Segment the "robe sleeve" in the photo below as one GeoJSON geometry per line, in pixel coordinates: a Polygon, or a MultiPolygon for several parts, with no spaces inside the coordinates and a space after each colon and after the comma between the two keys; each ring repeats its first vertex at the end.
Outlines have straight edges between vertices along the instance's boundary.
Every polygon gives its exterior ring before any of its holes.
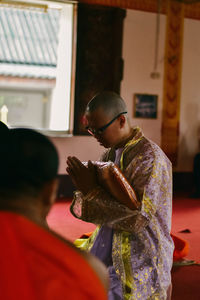
{"type": "Polygon", "coordinates": [[[119,203],[108,193],[103,189],[101,187],[97,187],[85,196],[79,191],[75,192],[73,201],[71,207],[71,212],[75,217],[85,221],[93,223],[97,225],[101,225],[105,224],[110,227],[116,229],[125,231],[130,232],[140,231],[146,223],[146,218],[141,215],[139,210],[132,210],[123,205],[119,203]]]}
{"type": "Polygon", "coordinates": [[[164,157],[158,153],[156,154],[150,149],[142,153],[132,160],[125,173],[127,179],[138,193],[141,204],[141,208],[136,210],[132,210],[116,201],[106,190],[99,186],[84,196],[79,190],[75,192],[73,201],[71,207],[71,211],[74,216],[87,222],[90,222],[99,225],[105,224],[115,229],[130,232],[138,232],[143,230],[143,228],[147,226],[152,218],[160,207],[165,205],[164,201],[167,199],[167,193],[169,193],[170,173],[170,167],[168,166],[164,157]]]}

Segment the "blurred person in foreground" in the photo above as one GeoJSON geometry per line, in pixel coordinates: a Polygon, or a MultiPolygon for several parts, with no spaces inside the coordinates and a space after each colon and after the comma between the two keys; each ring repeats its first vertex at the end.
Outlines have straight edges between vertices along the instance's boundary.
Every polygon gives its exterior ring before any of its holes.
{"type": "Polygon", "coordinates": [[[172,170],[171,163],[159,146],[145,137],[139,127],[131,127],[125,102],[120,96],[112,92],[105,91],[96,95],[87,105],[85,115],[88,125],[86,129],[99,143],[107,149],[101,157],[101,161],[112,161],[121,169],[128,182],[132,185],[140,203],[140,209],[132,210],[124,205],[120,204],[98,183],[92,162],[88,160],[88,168],[76,157],[67,157],[67,170],[78,190],[75,194],[71,209],[74,216],[88,222],[92,222],[98,226],[88,240],[76,240],[76,245],[92,253],[102,260],[107,266],[110,279],[109,300],[134,299],[154,299],[165,300],[171,298],[171,270],[173,259],[174,244],[170,235],[171,227],[172,201],[172,170]]]}
{"type": "Polygon", "coordinates": [[[7,300],[14,300],[18,299],[23,300],[46,300],[79,299],[87,300],[96,299],[107,299],[106,288],[108,284],[107,273],[105,266],[97,259],[93,256],[83,252],[78,249],[69,242],[58,235],[48,228],[46,221],[46,217],[55,200],[58,182],[56,178],[58,166],[58,155],[55,148],[48,138],[34,130],[21,128],[13,129],[9,129],[0,121],[0,139],[1,143],[0,150],[1,169],[0,176],[0,267],[0,299],[7,300]]]}

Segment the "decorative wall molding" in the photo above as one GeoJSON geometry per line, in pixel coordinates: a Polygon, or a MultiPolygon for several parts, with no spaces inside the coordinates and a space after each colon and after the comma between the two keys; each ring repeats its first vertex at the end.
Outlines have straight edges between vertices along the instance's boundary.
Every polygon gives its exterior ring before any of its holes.
{"type": "Polygon", "coordinates": [[[163,108],[162,125],[161,146],[163,150],[167,155],[170,159],[174,165],[176,165],[178,152],[179,134],[180,105],[181,80],[182,62],[183,35],[184,21],[184,4],[170,0],[168,2],[168,8],[166,30],[165,52],[164,71],[163,96],[163,108]]]}
{"type": "MultiPolygon", "coordinates": [[[[157,0],[79,0],[80,3],[85,3],[89,4],[100,5],[118,7],[126,9],[131,9],[149,12],[152,12],[157,13],[158,9],[157,8],[157,0]]],[[[200,3],[195,3],[191,4],[182,4],[184,7],[184,17],[187,18],[195,19],[200,20],[200,3]]],[[[161,11],[162,14],[166,14],[167,10],[167,0],[162,0],[162,4],[161,11]]]]}
{"type": "MultiPolygon", "coordinates": [[[[79,0],[79,2],[84,3],[99,5],[109,6],[118,7],[126,9],[132,9],[144,11],[153,12],[157,12],[157,0],[79,0]]],[[[163,8],[162,13],[166,13],[166,9],[164,9],[166,5],[166,0],[164,0],[163,3],[163,8]]]]}

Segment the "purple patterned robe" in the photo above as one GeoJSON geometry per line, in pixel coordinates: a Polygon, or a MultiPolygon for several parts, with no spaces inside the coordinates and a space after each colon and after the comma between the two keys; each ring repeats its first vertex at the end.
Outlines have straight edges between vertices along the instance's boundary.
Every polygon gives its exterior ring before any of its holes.
{"type": "MultiPolygon", "coordinates": [[[[134,189],[141,204],[140,210],[131,210],[115,201],[110,194],[100,187],[97,188],[84,197],[80,192],[76,192],[71,208],[73,214],[78,218],[99,225],[91,237],[87,240],[83,241],[77,240],[76,243],[80,248],[90,251],[102,260],[108,267],[110,278],[110,283],[109,300],[116,300],[120,299],[163,300],[167,299],[167,290],[171,283],[171,270],[173,259],[173,253],[174,247],[172,239],[170,235],[171,227],[172,201],[172,172],[171,163],[161,149],[154,143],[143,136],[141,130],[135,126],[133,139],[127,143],[120,157],[120,166],[125,176],[134,189]]],[[[115,149],[108,149],[102,157],[102,161],[115,161],[115,149]]]]}

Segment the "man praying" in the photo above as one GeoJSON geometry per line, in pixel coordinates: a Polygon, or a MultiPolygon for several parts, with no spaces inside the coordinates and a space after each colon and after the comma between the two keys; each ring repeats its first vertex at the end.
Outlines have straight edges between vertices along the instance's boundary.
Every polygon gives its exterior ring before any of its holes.
{"type": "Polygon", "coordinates": [[[85,114],[88,124],[86,129],[106,150],[100,160],[105,162],[112,161],[119,167],[134,190],[140,203],[140,208],[132,210],[119,202],[98,182],[93,164],[89,160],[87,168],[77,157],[67,157],[67,171],[71,177],[77,189],[75,193],[71,209],[74,215],[85,221],[94,223],[98,226],[88,240],[79,240],[75,243],[82,249],[86,250],[100,258],[107,266],[110,279],[109,300],[134,299],[154,299],[165,300],[171,298],[171,273],[174,245],[170,235],[171,227],[172,203],[172,170],[171,163],[159,146],[145,137],[139,127],[131,127],[125,102],[120,96],[112,92],[105,91],[96,95],[87,105],[85,114]]]}

